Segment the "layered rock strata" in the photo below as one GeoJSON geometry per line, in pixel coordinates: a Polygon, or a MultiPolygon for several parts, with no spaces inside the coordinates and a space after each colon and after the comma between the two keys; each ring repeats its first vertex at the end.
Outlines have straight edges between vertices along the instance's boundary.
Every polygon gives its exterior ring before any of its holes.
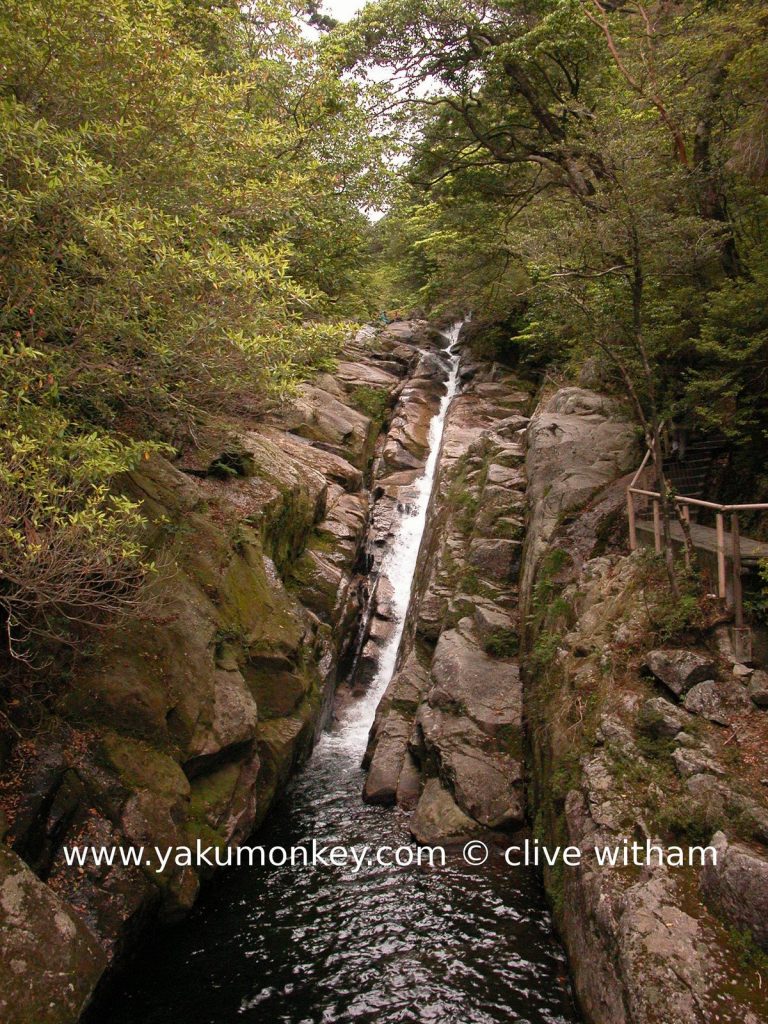
{"type": "Polygon", "coordinates": [[[522,435],[531,398],[508,371],[464,361],[461,389],[448,411],[439,466],[397,668],[378,709],[366,757],[369,768],[363,797],[371,803],[396,804],[411,811],[411,831],[420,842],[450,842],[482,828],[510,828],[523,823],[522,702],[517,660],[517,578],[522,547],[525,475],[522,435]]]}

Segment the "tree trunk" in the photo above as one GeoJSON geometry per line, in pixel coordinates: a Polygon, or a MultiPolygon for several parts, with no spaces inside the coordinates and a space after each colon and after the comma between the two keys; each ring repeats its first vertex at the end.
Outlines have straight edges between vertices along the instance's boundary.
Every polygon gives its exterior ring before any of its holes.
{"type": "Polygon", "coordinates": [[[674,553],[670,526],[671,518],[672,491],[664,473],[663,464],[663,452],[661,440],[661,426],[654,416],[652,427],[651,450],[654,465],[656,469],[658,483],[660,511],[662,528],[662,543],[664,560],[671,591],[676,598],[680,596],[679,586],[675,570],[674,553]]]}

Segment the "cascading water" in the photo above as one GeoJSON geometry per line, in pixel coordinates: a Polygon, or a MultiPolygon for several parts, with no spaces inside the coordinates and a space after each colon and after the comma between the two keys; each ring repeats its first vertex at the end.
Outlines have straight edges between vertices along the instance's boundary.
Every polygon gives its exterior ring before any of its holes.
{"type": "Polygon", "coordinates": [[[449,375],[439,408],[430,423],[428,439],[428,455],[423,474],[413,483],[414,499],[399,523],[397,535],[381,567],[380,574],[388,579],[392,587],[391,611],[394,622],[394,629],[380,652],[377,671],[364,697],[351,707],[344,719],[343,728],[326,734],[321,740],[315,756],[322,757],[326,750],[346,751],[362,756],[378,703],[393,674],[410,601],[412,586],[436,471],[447,412],[458,386],[460,355],[455,348],[463,322],[459,321],[444,334],[448,344],[446,351],[449,361],[449,375]]]}
{"type": "MultiPolygon", "coordinates": [[[[561,1024],[577,1020],[570,999],[563,954],[553,941],[538,881],[530,869],[507,867],[499,856],[480,867],[470,867],[457,855],[441,867],[366,865],[356,873],[351,866],[320,865],[240,868],[221,876],[183,923],[158,934],[96,1017],[97,1024],[253,1024],[270,1021],[302,1024],[430,1022],[434,1024],[487,1024],[516,1021],[520,1024],[561,1024]]],[[[361,798],[364,774],[360,763],[378,702],[393,673],[406,616],[448,409],[459,383],[458,324],[445,334],[450,369],[445,394],[429,428],[429,458],[381,571],[392,582],[395,628],[381,653],[377,674],[364,696],[346,708],[332,730],[327,733],[253,843],[271,850],[313,846],[379,849],[413,845],[402,812],[364,805],[361,798]]]]}

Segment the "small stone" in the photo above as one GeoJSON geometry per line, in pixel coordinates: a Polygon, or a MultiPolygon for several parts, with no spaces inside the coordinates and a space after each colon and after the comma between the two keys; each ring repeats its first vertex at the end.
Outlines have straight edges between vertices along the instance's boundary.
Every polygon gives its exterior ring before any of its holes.
{"type": "Polygon", "coordinates": [[[762,670],[758,670],[753,673],[748,685],[748,693],[754,704],[761,708],[768,708],[768,673],[762,670]]]}
{"type": "Polygon", "coordinates": [[[662,696],[645,700],[640,716],[640,724],[644,731],[656,738],[666,737],[671,739],[679,734],[688,720],[688,715],[662,696]]]}
{"type": "Polygon", "coordinates": [[[743,664],[738,663],[733,666],[733,675],[741,679],[745,679],[753,674],[753,669],[743,664]]]}
{"type": "Polygon", "coordinates": [[[676,745],[690,749],[694,749],[700,746],[696,738],[685,732],[681,731],[673,738],[676,745]]]}

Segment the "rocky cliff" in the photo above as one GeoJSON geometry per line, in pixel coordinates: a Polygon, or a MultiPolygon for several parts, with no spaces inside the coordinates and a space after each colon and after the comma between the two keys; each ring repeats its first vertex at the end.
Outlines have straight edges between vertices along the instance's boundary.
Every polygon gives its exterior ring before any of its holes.
{"type": "MultiPolygon", "coordinates": [[[[508,369],[474,360],[463,352],[460,389],[450,408],[396,670],[379,706],[367,751],[366,801],[405,808],[413,835],[424,843],[449,842],[482,832],[502,840],[529,822],[541,844],[580,847],[580,866],[545,870],[545,881],[585,1018],[595,1024],[655,1024],[768,1020],[764,977],[768,882],[768,675],[734,659],[718,603],[670,602],[657,562],[643,553],[627,556],[623,522],[625,476],[638,462],[638,434],[613,401],[583,388],[561,388],[538,398],[508,369]],[[627,840],[672,847],[712,843],[720,853],[716,866],[601,867],[594,850],[627,840]]],[[[0,1012],[12,1024],[74,1023],[108,967],[131,946],[148,920],[182,915],[194,900],[202,877],[189,866],[66,864],[68,846],[231,846],[253,832],[327,718],[341,677],[348,697],[371,680],[394,623],[391,586],[380,568],[426,463],[429,427],[448,375],[440,339],[421,322],[358,334],[335,371],[304,386],[295,401],[265,422],[219,424],[193,452],[172,463],[156,458],[124,484],[145,505],[160,572],[153,605],[142,619],[122,624],[55,692],[32,733],[15,737],[0,753],[0,918],[0,1012]]]]}
{"type": "Polygon", "coordinates": [[[512,373],[464,360],[462,389],[449,412],[440,464],[397,670],[380,704],[367,752],[366,800],[409,810],[411,831],[421,843],[450,842],[478,832],[501,839],[529,820],[541,845],[582,850],[581,865],[544,871],[557,928],[568,950],[575,988],[585,1019],[596,1024],[654,1024],[768,1020],[764,953],[768,860],[765,672],[735,662],[718,602],[696,606],[670,600],[660,566],[646,554],[626,555],[625,487],[640,455],[637,431],[614,401],[584,388],[568,387],[544,394],[536,406],[512,373]],[[626,840],[671,849],[710,844],[719,851],[718,863],[600,866],[594,849],[621,847],[626,840]]]}
{"type": "Polygon", "coordinates": [[[601,1024],[659,1024],[663,1022],[762,1021],[768,1019],[768,990],[764,980],[765,910],[768,893],[768,802],[766,793],[768,720],[760,695],[765,674],[735,661],[718,604],[671,600],[657,561],[642,551],[628,557],[623,527],[625,473],[637,465],[635,434],[618,409],[596,393],[567,387],[541,401],[527,431],[529,525],[523,561],[521,604],[525,610],[525,644],[521,659],[531,765],[530,805],[537,837],[544,843],[575,845],[584,852],[580,867],[548,870],[544,875],[558,927],[569,952],[576,991],[587,1020],[601,1024]],[[670,848],[713,843],[720,852],[717,867],[658,865],[658,857],[648,866],[600,867],[594,849],[626,842],[670,848]]]}
{"type": "Polygon", "coordinates": [[[99,639],[98,650],[67,680],[56,680],[51,703],[41,705],[39,722],[0,751],[0,919],[0,1018],[9,1024],[53,1024],[77,1020],[104,970],[131,945],[149,919],[179,916],[194,902],[201,879],[195,867],[170,865],[159,874],[153,853],[140,864],[68,865],[64,850],[70,846],[225,847],[243,840],[257,826],[296,764],[307,755],[330,707],[339,672],[352,660],[370,563],[389,541],[401,487],[423,466],[429,419],[439,403],[442,373],[434,358],[435,336],[424,324],[408,322],[358,334],[333,374],[324,374],[303,387],[294,402],[267,421],[217,423],[195,451],[173,463],[155,458],[124,483],[129,494],[141,500],[151,523],[149,540],[160,570],[149,612],[99,639]]]}

